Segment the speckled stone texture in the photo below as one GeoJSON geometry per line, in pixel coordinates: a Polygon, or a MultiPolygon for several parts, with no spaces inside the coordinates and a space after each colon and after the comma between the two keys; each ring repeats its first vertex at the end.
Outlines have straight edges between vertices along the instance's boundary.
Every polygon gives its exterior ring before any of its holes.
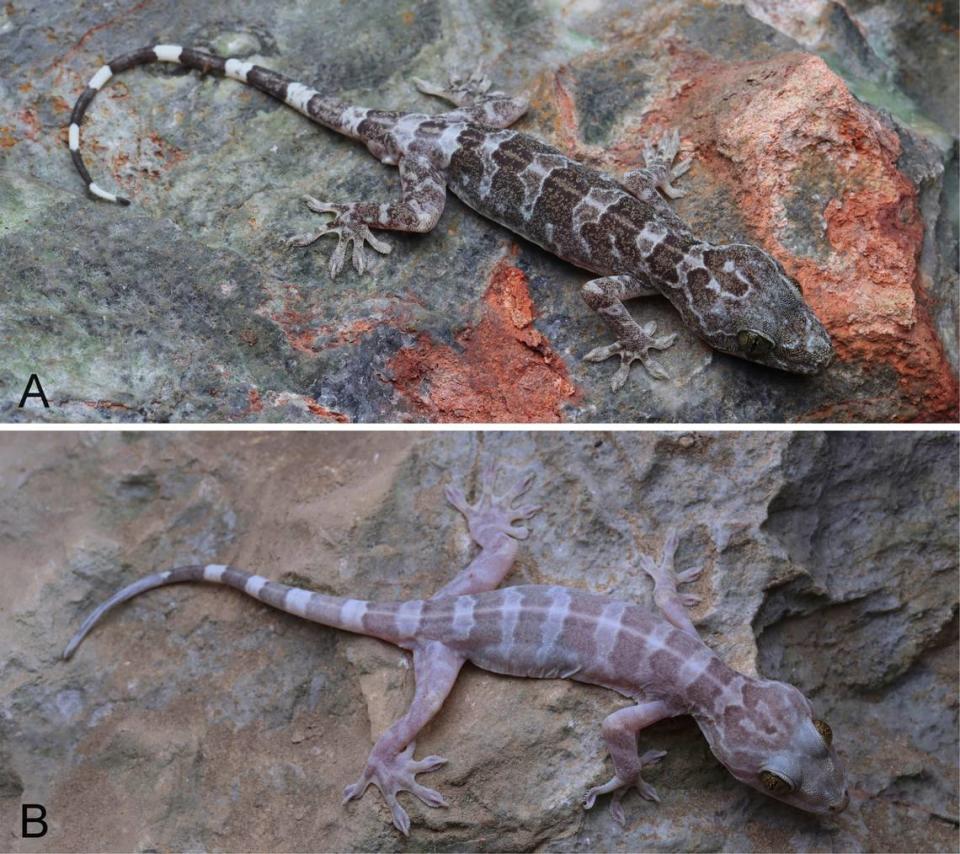
{"type": "Polygon", "coordinates": [[[476,0],[453,2],[181,3],[165,0],[121,4],[12,1],[0,14],[0,419],[65,421],[605,421],[957,420],[956,72],[956,28],[943,4],[747,3],[476,0]],[[584,364],[579,357],[611,338],[578,291],[587,276],[468,210],[452,196],[436,230],[427,236],[389,236],[395,250],[363,277],[349,270],[332,283],[325,272],[332,239],[301,251],[285,251],[282,239],[316,225],[299,198],[387,200],[398,192],[397,174],[356,146],[237,82],[155,65],[114,78],[95,102],[83,127],[83,147],[96,180],[135,199],[121,210],[87,198],[65,148],[71,104],[102,62],[135,46],[176,41],[257,62],[369,106],[433,111],[438,103],[415,92],[410,78],[436,79],[483,59],[499,86],[532,96],[532,111],[518,126],[597,166],[619,174],[639,165],[642,141],[676,125],[695,160],[676,210],[707,240],[755,242],[776,255],[796,278],[836,342],[839,359],[815,379],[792,376],[709,351],[662,298],[632,302],[634,315],[680,337],[661,359],[673,379],[657,382],[636,365],[626,389],[610,392],[614,363],[584,364]],[[53,406],[16,408],[31,373],[38,373],[53,406]]]}
{"type": "Polygon", "coordinates": [[[0,445],[0,555],[4,586],[0,618],[0,850],[159,850],[952,851],[957,849],[958,442],[955,433],[767,434],[230,434],[21,436],[0,445]],[[195,585],[152,591],[105,619],[67,664],[57,657],[87,611],[125,582],[176,563],[226,562],[325,592],[388,600],[422,596],[444,583],[475,553],[462,520],[443,499],[443,485],[456,481],[471,489],[487,458],[511,473],[535,472],[534,497],[544,505],[506,583],[559,583],[652,605],[651,583],[637,565],[637,552],[658,553],[669,525],[681,527],[678,568],[704,566],[694,618],[708,644],[734,666],[798,684],[832,727],[849,772],[852,806],[830,821],[781,805],[736,782],[713,758],[691,718],[668,720],[642,733],[640,748],[670,751],[647,776],[663,800],[657,805],[626,796],[627,828],[619,831],[602,803],[589,813],[579,806],[584,789],[611,774],[599,731],[602,718],[628,702],[609,691],[558,680],[510,679],[466,667],[445,706],[418,741],[419,755],[444,754],[450,764],[422,779],[444,793],[451,807],[433,811],[402,795],[414,825],[408,841],[396,834],[375,791],[343,808],[340,793],[358,775],[373,740],[405,707],[414,686],[406,655],[390,645],[300,621],[223,588],[195,585]],[[20,801],[46,804],[51,835],[31,842],[18,839],[20,801]]]}

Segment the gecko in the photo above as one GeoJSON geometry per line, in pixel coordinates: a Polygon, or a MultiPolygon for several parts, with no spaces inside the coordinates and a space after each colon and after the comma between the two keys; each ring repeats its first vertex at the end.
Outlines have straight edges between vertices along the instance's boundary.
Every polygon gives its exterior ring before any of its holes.
{"type": "Polygon", "coordinates": [[[332,278],[342,270],[348,251],[358,274],[368,269],[365,246],[386,255],[392,247],[371,230],[428,233],[438,224],[449,189],[470,208],[562,259],[597,276],[582,284],[581,295],[612,332],[615,343],[598,346],[581,357],[587,362],[621,359],[610,385],[615,392],[627,382],[631,364],[639,361],[654,379],[670,377],[651,352],[667,350],[678,334],[658,335],[655,320],[642,325],[630,315],[623,301],[661,294],[676,308],[684,325],[714,349],[789,372],[810,375],[825,369],[834,355],[829,334],[806,303],[799,286],[779,261],[757,246],[741,243],[716,244],[697,238],[665,201],[685,193],[672,184],[690,168],[691,158],[674,163],[681,145],[678,131],[665,132],[656,144],[644,143],[644,166],[617,178],[583,164],[529,134],[509,128],[527,112],[528,100],[490,89],[492,84],[479,70],[466,77],[452,76],[446,86],[413,78],[420,92],[446,100],[455,108],[434,115],[365,108],[328,95],[260,65],[177,45],[161,44],[134,50],[100,67],[76,101],[69,126],[68,143],[74,163],[91,195],[123,206],[130,202],[93,182],[80,153],[80,125],[94,96],[113,76],[132,67],[155,62],[173,63],[243,82],[279,100],[321,125],[361,143],[381,162],[399,168],[400,199],[389,202],[332,202],[304,196],[309,209],[325,218],[319,229],[287,239],[288,246],[307,246],[330,234],[338,238],[328,265],[332,278]]]}
{"type": "Polygon", "coordinates": [[[532,504],[515,505],[533,481],[529,474],[499,495],[493,490],[498,476],[492,465],[483,466],[476,501],[469,504],[462,489],[448,485],[446,498],[465,517],[470,535],[481,551],[466,567],[430,598],[396,602],[379,602],[326,595],[282,584],[226,565],[189,565],[150,575],[127,586],[94,609],[65,648],[63,658],[68,660],[94,625],[112,608],[150,589],[181,582],[209,582],[234,588],[272,607],[322,625],[380,639],[412,653],[415,690],[409,709],[376,740],[359,779],[344,789],[344,804],[363,795],[371,784],[381,792],[398,830],[408,836],[411,820],[396,795],[407,791],[431,808],[448,806],[440,793],[417,782],[416,775],[438,769],[448,761],[441,756],[413,757],[417,735],[437,714],[466,662],[496,674],[545,679],[569,679],[610,689],[634,701],[603,720],[602,734],[613,763],[614,776],[586,791],[582,804],[589,810],[598,796],[612,792],[610,808],[613,820],[624,826],[623,794],[635,788],[644,799],[660,802],[655,790],[640,773],[662,759],[665,751],[638,752],[638,732],[667,717],[692,715],[716,758],[740,781],[785,803],[819,814],[839,813],[849,804],[844,770],[835,750],[830,725],[815,716],[812,705],[796,687],[783,682],[747,676],[726,665],[702,640],[685,609],[700,601],[693,593],[678,593],[678,584],[695,581],[701,569],[673,572],[678,533],[671,529],[658,562],[643,554],[638,563],[654,581],[654,599],[660,613],[604,595],[561,586],[527,585],[496,588],[509,571],[529,530],[525,522],[542,508],[532,504]]]}

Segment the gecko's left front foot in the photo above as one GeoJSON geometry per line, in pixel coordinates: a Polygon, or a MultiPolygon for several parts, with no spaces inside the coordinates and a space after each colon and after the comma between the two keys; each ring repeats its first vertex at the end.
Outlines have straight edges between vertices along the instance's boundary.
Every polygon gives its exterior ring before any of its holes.
{"type": "Polygon", "coordinates": [[[436,770],[448,761],[440,756],[430,756],[420,761],[412,759],[416,743],[411,743],[404,751],[389,759],[381,759],[371,756],[363,773],[357,782],[345,788],[343,804],[360,797],[371,784],[379,789],[391,811],[394,825],[405,835],[409,834],[410,822],[408,814],[398,803],[397,794],[402,791],[408,791],[427,805],[435,808],[448,806],[438,791],[423,786],[416,782],[415,775],[436,770]]]}
{"type": "Polygon", "coordinates": [[[515,526],[514,522],[527,520],[541,509],[539,505],[527,504],[517,507],[512,506],[529,488],[535,476],[531,473],[522,477],[501,496],[494,493],[496,474],[494,467],[487,465],[481,473],[480,496],[474,504],[468,503],[461,489],[451,485],[445,489],[446,498],[465,516],[472,538],[481,546],[489,545],[499,534],[506,534],[517,539],[525,539],[530,531],[524,526],[515,526]]]}
{"type": "MultiPolygon", "coordinates": [[[[612,792],[610,807],[611,816],[622,828],[625,824],[625,816],[621,802],[623,796],[632,788],[636,788],[642,797],[647,800],[659,803],[660,799],[655,790],[650,784],[643,780],[638,771],[633,779],[623,779],[616,775],[603,785],[593,787],[587,791],[583,799],[583,805],[585,809],[589,809],[593,806],[597,796],[612,792]]],[[[641,769],[657,763],[666,755],[666,751],[649,751],[640,758],[641,769]]]]}
{"type": "Polygon", "coordinates": [[[672,182],[684,175],[690,168],[693,158],[689,157],[674,165],[674,161],[680,149],[680,133],[675,129],[664,134],[655,146],[645,141],[643,152],[645,167],[627,173],[624,177],[624,184],[639,196],[642,192],[650,183],[670,199],[682,198],[686,192],[673,186],[672,182]]]}
{"type": "Polygon", "coordinates": [[[631,364],[635,361],[640,361],[649,373],[656,379],[669,379],[669,375],[662,365],[649,354],[651,350],[664,350],[672,346],[677,337],[676,333],[655,337],[657,325],[655,321],[650,321],[642,327],[636,324],[628,329],[624,338],[613,344],[597,347],[582,357],[584,361],[600,362],[617,355],[621,357],[621,364],[611,380],[611,390],[618,391],[627,381],[631,364]]]}
{"type": "Polygon", "coordinates": [[[334,279],[342,269],[348,247],[352,247],[352,263],[357,273],[363,273],[367,267],[363,244],[369,244],[373,249],[382,254],[389,254],[392,248],[390,244],[375,237],[368,226],[354,216],[351,205],[322,202],[310,196],[303,196],[311,211],[321,214],[334,214],[333,218],[317,231],[292,237],[286,241],[288,246],[308,246],[327,234],[337,234],[338,243],[330,258],[329,267],[330,276],[334,279]]]}

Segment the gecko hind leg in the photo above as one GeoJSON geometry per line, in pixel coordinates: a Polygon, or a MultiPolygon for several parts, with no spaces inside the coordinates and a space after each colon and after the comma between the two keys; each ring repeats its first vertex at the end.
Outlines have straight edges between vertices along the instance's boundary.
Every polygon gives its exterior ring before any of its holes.
{"type": "Polygon", "coordinates": [[[412,79],[418,91],[447,101],[461,108],[454,113],[461,114],[466,119],[486,124],[498,128],[505,128],[512,124],[527,112],[529,105],[526,99],[519,97],[512,97],[501,91],[490,92],[491,81],[484,75],[481,62],[469,77],[465,78],[455,74],[451,74],[447,85],[437,84],[417,78],[412,79]]]}
{"type": "Polygon", "coordinates": [[[512,506],[530,487],[534,478],[533,472],[524,475],[501,495],[495,493],[494,488],[497,475],[493,464],[486,464],[481,472],[479,496],[473,505],[467,502],[462,490],[452,485],[446,488],[445,493],[449,502],[466,517],[472,539],[482,547],[488,547],[497,536],[505,534],[517,539],[525,539],[530,533],[524,525],[516,526],[514,522],[527,520],[541,509],[540,505],[527,504],[517,507],[512,506]]]}
{"type": "Polygon", "coordinates": [[[688,172],[693,160],[691,156],[674,165],[674,161],[680,148],[680,135],[678,129],[664,134],[655,146],[648,142],[644,143],[643,155],[645,164],[644,168],[631,171],[624,176],[624,185],[638,197],[645,198],[645,192],[651,188],[658,189],[670,199],[676,199],[684,196],[686,192],[673,186],[673,182],[688,172]]]}
{"type": "Polygon", "coordinates": [[[358,273],[363,273],[367,267],[364,248],[367,243],[380,254],[390,254],[391,246],[373,235],[370,228],[396,231],[426,233],[435,226],[444,209],[446,194],[446,179],[444,174],[425,158],[405,156],[398,162],[401,184],[401,200],[389,203],[335,203],[320,201],[310,196],[304,197],[309,209],[318,214],[333,214],[332,219],[316,232],[293,236],[286,241],[288,246],[304,247],[313,243],[325,235],[334,234],[338,237],[338,243],[330,258],[329,267],[331,278],[335,278],[342,268],[349,247],[352,251],[353,266],[358,273]]]}
{"type": "Polygon", "coordinates": [[[686,609],[700,604],[701,598],[695,594],[678,592],[677,585],[694,581],[702,574],[702,566],[675,573],[674,568],[674,559],[678,543],[678,529],[671,529],[667,536],[659,562],[643,554],[639,556],[639,565],[654,581],[654,600],[668,621],[677,628],[694,637],[699,637],[697,630],[687,613],[686,609]]]}
{"type": "Polygon", "coordinates": [[[367,243],[380,254],[388,254],[393,250],[390,245],[374,236],[368,226],[354,217],[353,205],[322,202],[310,196],[304,196],[304,200],[311,211],[321,214],[329,213],[335,216],[316,232],[297,235],[288,239],[286,245],[292,247],[304,247],[310,245],[328,234],[336,235],[338,239],[337,245],[330,258],[329,271],[331,278],[335,278],[341,270],[349,247],[351,251],[353,265],[357,273],[363,273],[367,266],[364,248],[367,243]]]}
{"type": "Polygon", "coordinates": [[[533,480],[533,473],[522,476],[502,495],[495,495],[496,470],[491,462],[480,471],[480,495],[474,504],[469,503],[461,489],[451,484],[445,490],[447,500],[464,515],[472,538],[482,549],[471,562],[431,598],[470,595],[495,589],[511,569],[518,551],[518,540],[527,538],[529,532],[528,527],[514,523],[526,521],[542,508],[534,504],[513,505],[529,488],[533,480]]]}
{"type": "Polygon", "coordinates": [[[429,756],[421,760],[414,760],[415,738],[439,710],[450,691],[464,663],[464,659],[440,643],[432,641],[414,650],[415,695],[407,712],[380,736],[370,753],[364,770],[357,782],[345,788],[343,803],[361,797],[371,784],[378,788],[391,811],[393,823],[402,834],[409,835],[410,818],[397,799],[398,792],[408,791],[428,806],[436,808],[447,806],[441,794],[416,782],[415,775],[436,770],[448,761],[441,756],[429,756]]]}
{"type": "Polygon", "coordinates": [[[669,379],[667,372],[650,354],[650,350],[664,350],[672,346],[677,336],[675,332],[664,336],[655,336],[657,325],[653,320],[641,327],[630,315],[622,302],[627,299],[644,296],[659,295],[659,291],[648,283],[634,276],[621,275],[593,279],[583,285],[581,292],[584,299],[590,307],[600,315],[616,337],[616,343],[595,348],[581,358],[586,361],[599,362],[616,355],[620,356],[621,364],[611,381],[611,389],[616,392],[624,385],[629,375],[630,364],[639,360],[653,377],[659,379],[669,379]]]}

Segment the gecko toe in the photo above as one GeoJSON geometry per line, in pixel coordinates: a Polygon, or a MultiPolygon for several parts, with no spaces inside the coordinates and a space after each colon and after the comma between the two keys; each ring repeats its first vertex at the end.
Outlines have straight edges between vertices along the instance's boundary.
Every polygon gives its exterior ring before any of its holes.
{"type": "Polygon", "coordinates": [[[387,796],[385,795],[388,805],[391,809],[393,824],[404,836],[409,836],[410,824],[409,816],[399,803],[394,795],[387,796]]]}
{"type": "Polygon", "coordinates": [[[659,750],[646,751],[640,758],[642,768],[658,763],[667,755],[667,751],[659,750]]]}
{"type": "Polygon", "coordinates": [[[615,792],[611,799],[609,810],[612,820],[622,828],[626,826],[626,818],[621,801],[623,792],[621,791],[615,792]]]}
{"type": "Polygon", "coordinates": [[[601,346],[595,348],[582,357],[582,361],[596,362],[600,362],[619,354],[622,348],[619,342],[613,344],[601,346]]]}
{"type": "Polygon", "coordinates": [[[428,806],[434,808],[447,808],[448,804],[440,793],[434,790],[416,783],[413,783],[409,788],[410,793],[412,794],[428,806]]]}
{"type": "Polygon", "coordinates": [[[642,780],[638,780],[636,786],[642,798],[653,802],[660,803],[660,799],[654,787],[642,780]]]}
{"type": "Polygon", "coordinates": [[[432,755],[420,760],[412,762],[409,769],[414,773],[425,773],[436,770],[449,762],[446,758],[436,755],[432,755]]]}

